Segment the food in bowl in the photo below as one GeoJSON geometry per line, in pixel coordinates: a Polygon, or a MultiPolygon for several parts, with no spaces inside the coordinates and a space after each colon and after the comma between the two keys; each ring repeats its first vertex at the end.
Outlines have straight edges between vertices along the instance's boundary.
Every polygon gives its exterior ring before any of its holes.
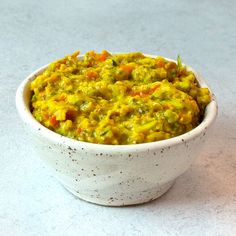
{"type": "Polygon", "coordinates": [[[31,83],[31,111],[36,120],[46,127],[64,136],[81,141],[93,143],[119,145],[144,143],[157,141],[171,138],[187,132],[198,126],[202,120],[206,107],[211,100],[209,89],[200,87],[194,73],[181,63],[180,57],[177,62],[171,61],[159,56],[153,58],[138,52],[133,53],[111,54],[105,50],[100,54],[93,51],[88,52],[82,57],[78,57],[79,51],[52,63],[39,75],[31,83]]]}

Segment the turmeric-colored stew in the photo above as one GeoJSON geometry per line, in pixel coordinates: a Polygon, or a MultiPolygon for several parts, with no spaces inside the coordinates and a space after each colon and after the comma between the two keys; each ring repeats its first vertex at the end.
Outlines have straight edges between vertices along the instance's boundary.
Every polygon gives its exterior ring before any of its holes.
{"type": "Polygon", "coordinates": [[[119,54],[111,54],[105,50],[100,53],[92,51],[86,53],[84,57],[78,57],[79,52],[74,53],[50,64],[46,70],[31,83],[32,96],[31,103],[32,114],[42,125],[62,135],[81,141],[104,144],[131,144],[151,142],[166,139],[180,135],[196,127],[201,121],[206,106],[210,101],[211,97],[208,88],[200,88],[194,74],[183,66],[179,57],[177,63],[167,60],[160,56],[153,58],[146,56],[139,52],[119,54]]]}

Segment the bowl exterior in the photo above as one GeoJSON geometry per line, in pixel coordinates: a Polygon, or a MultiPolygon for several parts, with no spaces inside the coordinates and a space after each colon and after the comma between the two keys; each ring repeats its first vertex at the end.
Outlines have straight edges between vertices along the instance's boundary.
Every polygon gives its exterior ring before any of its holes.
{"type": "Polygon", "coordinates": [[[60,143],[51,143],[40,135],[40,130],[37,135],[35,132],[32,137],[34,141],[35,151],[45,162],[51,169],[59,181],[71,192],[80,198],[87,201],[103,205],[116,206],[138,204],[150,201],[160,196],[170,188],[176,178],[186,171],[200,152],[206,137],[205,133],[188,142],[183,141],[178,145],[148,150],[150,149],[130,153],[129,151],[115,152],[98,151],[81,147],[74,148],[60,143]]]}

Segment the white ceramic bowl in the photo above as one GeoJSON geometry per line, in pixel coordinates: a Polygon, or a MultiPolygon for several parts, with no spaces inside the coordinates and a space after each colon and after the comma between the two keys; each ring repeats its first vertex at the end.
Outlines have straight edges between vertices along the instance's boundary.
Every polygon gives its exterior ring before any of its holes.
{"type": "MultiPolygon", "coordinates": [[[[80,198],[98,204],[112,206],[118,206],[138,204],[150,201],[157,198],[166,192],[173,184],[177,177],[184,173],[189,167],[193,161],[200,153],[205,140],[208,129],[215,119],[217,114],[217,104],[214,96],[212,93],[212,100],[206,109],[204,118],[200,125],[185,134],[166,140],[142,144],[124,145],[109,145],[88,143],[75,140],[62,136],[48,129],[35,120],[30,111],[29,106],[31,94],[30,89],[30,82],[48,66],[44,66],[27,77],[20,85],[16,94],[16,106],[21,118],[24,123],[26,128],[32,135],[33,143],[40,156],[52,170],[59,181],[71,192],[80,198]]],[[[186,67],[194,72],[201,87],[208,87],[199,75],[192,68],[186,67]]]]}

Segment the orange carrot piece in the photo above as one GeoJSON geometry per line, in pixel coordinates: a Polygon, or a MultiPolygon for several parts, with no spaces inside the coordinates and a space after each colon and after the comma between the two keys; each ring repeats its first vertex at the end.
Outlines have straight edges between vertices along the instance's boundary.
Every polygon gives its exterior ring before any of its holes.
{"type": "Polygon", "coordinates": [[[151,93],[152,93],[161,86],[159,85],[161,84],[156,84],[150,89],[151,93]]]}
{"type": "Polygon", "coordinates": [[[53,82],[58,80],[60,78],[56,75],[51,75],[50,80],[51,81],[53,82]]]}
{"type": "Polygon", "coordinates": [[[100,62],[101,61],[105,61],[107,58],[109,54],[107,54],[109,53],[105,50],[104,49],[99,57],[100,62]]]}
{"type": "Polygon", "coordinates": [[[156,64],[158,68],[164,67],[165,66],[165,62],[163,58],[159,58],[156,60],[156,64]]]}
{"type": "Polygon", "coordinates": [[[57,121],[55,116],[52,116],[49,121],[50,125],[53,125],[51,126],[56,127],[59,123],[59,121],[57,121]]]}
{"type": "Polygon", "coordinates": [[[144,97],[149,95],[154,92],[154,91],[160,87],[160,84],[155,84],[154,86],[147,90],[140,91],[136,91],[135,93],[135,91],[131,91],[130,95],[133,96],[137,96],[144,97]]]}
{"type": "Polygon", "coordinates": [[[121,69],[129,74],[131,73],[134,68],[133,66],[129,65],[121,65],[120,67],[121,69]]]}
{"type": "Polygon", "coordinates": [[[95,71],[88,71],[87,73],[87,77],[90,79],[96,79],[98,77],[98,73],[95,71]]]}
{"type": "Polygon", "coordinates": [[[83,130],[80,126],[78,129],[77,127],[77,131],[76,129],[77,133],[81,134],[79,133],[83,132],[83,130]]]}

